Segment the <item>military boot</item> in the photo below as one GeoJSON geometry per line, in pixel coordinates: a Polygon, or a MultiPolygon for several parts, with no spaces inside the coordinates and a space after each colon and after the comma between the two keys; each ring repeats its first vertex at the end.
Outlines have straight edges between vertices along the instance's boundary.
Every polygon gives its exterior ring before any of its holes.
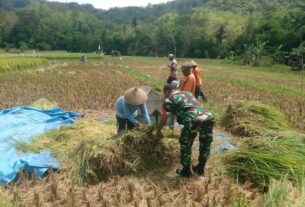
{"type": "Polygon", "coordinates": [[[189,178],[192,177],[191,168],[190,170],[190,165],[187,165],[182,168],[184,169],[178,169],[177,168],[176,173],[183,177],[189,178]]]}
{"type": "Polygon", "coordinates": [[[205,164],[201,163],[197,164],[196,166],[192,166],[192,168],[193,172],[199,175],[200,176],[204,176],[204,170],[205,164]]]}

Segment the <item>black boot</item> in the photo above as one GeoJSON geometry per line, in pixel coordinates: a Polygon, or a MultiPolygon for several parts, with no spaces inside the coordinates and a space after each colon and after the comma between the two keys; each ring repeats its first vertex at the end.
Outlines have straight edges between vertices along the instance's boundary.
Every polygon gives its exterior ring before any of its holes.
{"type": "Polygon", "coordinates": [[[184,166],[183,169],[178,169],[177,168],[176,173],[183,177],[187,177],[188,178],[192,177],[191,168],[190,170],[190,165],[186,165],[188,166],[184,166]]]}
{"type": "Polygon", "coordinates": [[[200,176],[204,176],[204,169],[205,165],[201,163],[197,164],[199,165],[193,166],[192,167],[193,172],[194,172],[200,176]]]}

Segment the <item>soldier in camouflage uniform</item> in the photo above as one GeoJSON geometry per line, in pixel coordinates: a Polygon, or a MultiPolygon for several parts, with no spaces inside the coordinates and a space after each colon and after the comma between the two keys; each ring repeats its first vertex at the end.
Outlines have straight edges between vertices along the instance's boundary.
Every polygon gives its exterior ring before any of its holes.
{"type": "MultiPolygon", "coordinates": [[[[192,175],[190,167],[191,167],[192,162],[191,158],[192,154],[192,146],[195,138],[199,131],[199,139],[200,145],[199,149],[200,153],[198,158],[199,164],[192,167],[193,171],[199,175],[204,175],[204,168],[208,157],[210,153],[210,147],[213,140],[213,129],[214,119],[211,113],[200,104],[194,97],[190,92],[176,90],[170,84],[166,84],[164,88],[165,99],[163,105],[165,110],[174,114],[177,118],[178,123],[184,126],[181,132],[181,135],[179,140],[180,144],[180,154],[181,164],[183,165],[183,169],[177,169],[177,173],[185,177],[191,177],[192,175]]],[[[164,137],[161,131],[164,126],[166,122],[164,115],[159,125],[157,135],[160,137],[164,137]]]]}

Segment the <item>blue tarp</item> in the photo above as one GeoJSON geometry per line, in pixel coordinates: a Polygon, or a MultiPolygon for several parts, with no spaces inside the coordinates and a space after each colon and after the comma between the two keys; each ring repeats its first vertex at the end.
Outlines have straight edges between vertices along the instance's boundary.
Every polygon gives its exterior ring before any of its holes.
{"type": "Polygon", "coordinates": [[[222,152],[234,150],[236,148],[235,145],[231,144],[230,139],[230,137],[225,134],[218,134],[214,135],[214,141],[220,143],[213,147],[210,154],[214,154],[218,152],[222,152]]]}
{"type": "Polygon", "coordinates": [[[0,111],[0,185],[7,184],[17,178],[20,167],[31,173],[35,173],[40,179],[49,168],[58,169],[60,168],[58,161],[54,159],[50,151],[45,151],[38,154],[30,154],[32,153],[21,154],[17,152],[14,146],[14,141],[20,141],[30,143],[32,137],[42,134],[52,129],[58,128],[63,125],[68,125],[73,124],[75,119],[81,115],[71,112],[65,112],[59,108],[55,108],[51,110],[41,110],[30,107],[14,107],[16,108],[11,108],[0,111]]]}

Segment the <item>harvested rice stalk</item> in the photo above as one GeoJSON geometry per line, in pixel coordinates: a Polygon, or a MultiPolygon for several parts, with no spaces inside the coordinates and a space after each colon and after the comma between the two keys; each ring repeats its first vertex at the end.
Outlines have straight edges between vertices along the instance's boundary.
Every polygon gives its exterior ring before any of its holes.
{"type": "Polygon", "coordinates": [[[120,176],[130,174],[139,173],[156,169],[167,169],[172,166],[176,159],[176,155],[175,151],[178,145],[178,140],[170,140],[166,139],[160,140],[155,137],[153,133],[154,127],[148,127],[141,131],[136,130],[125,133],[118,137],[114,135],[115,127],[111,125],[107,125],[93,120],[79,120],[76,124],[69,126],[65,126],[57,130],[52,131],[34,139],[31,145],[24,143],[16,143],[16,147],[20,152],[25,152],[29,149],[35,151],[50,149],[61,162],[63,167],[63,171],[68,173],[71,177],[76,177],[80,183],[88,182],[89,183],[95,183],[101,180],[105,180],[112,176],[120,176]]]}
{"type": "Polygon", "coordinates": [[[222,125],[225,129],[238,136],[245,137],[249,137],[260,136],[272,133],[276,130],[277,131],[282,131],[292,129],[284,114],[280,112],[274,107],[255,102],[250,102],[246,103],[242,102],[238,102],[238,103],[230,105],[221,120],[222,125]]]}
{"type": "Polygon", "coordinates": [[[305,170],[305,148],[304,135],[287,131],[286,133],[280,134],[276,136],[252,139],[247,140],[236,150],[224,155],[224,160],[227,173],[241,180],[248,180],[261,186],[268,185],[271,178],[279,180],[284,175],[291,181],[297,182],[304,176],[305,170]]]}
{"type": "Polygon", "coordinates": [[[58,106],[56,102],[52,102],[47,99],[43,98],[42,98],[40,99],[39,99],[32,104],[31,106],[36,108],[44,110],[48,110],[58,107],[58,106]]]}

